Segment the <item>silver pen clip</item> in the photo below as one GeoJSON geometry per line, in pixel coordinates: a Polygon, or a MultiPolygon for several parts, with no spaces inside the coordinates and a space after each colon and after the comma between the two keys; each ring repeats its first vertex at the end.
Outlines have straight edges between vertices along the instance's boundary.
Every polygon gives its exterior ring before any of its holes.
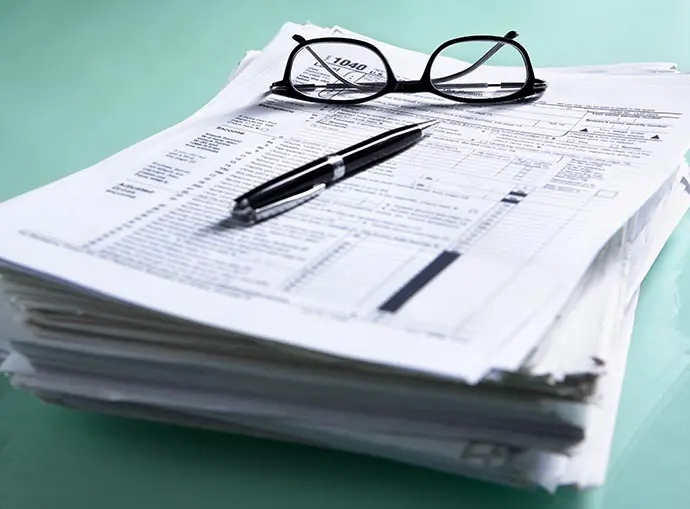
{"type": "Polygon", "coordinates": [[[315,197],[323,191],[326,187],[326,183],[322,183],[313,186],[313,187],[304,191],[269,204],[255,209],[248,205],[244,207],[239,207],[236,205],[232,211],[232,218],[237,221],[246,224],[250,224],[258,222],[286,211],[303,203],[315,197]]]}

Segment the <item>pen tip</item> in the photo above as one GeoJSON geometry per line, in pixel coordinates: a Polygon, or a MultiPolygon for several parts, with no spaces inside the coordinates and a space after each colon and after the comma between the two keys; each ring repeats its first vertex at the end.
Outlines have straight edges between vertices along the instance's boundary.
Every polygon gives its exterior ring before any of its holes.
{"type": "Polygon", "coordinates": [[[235,201],[234,206],[231,210],[231,219],[238,223],[244,224],[248,224],[254,222],[255,218],[255,212],[246,199],[239,201],[235,201]]]}
{"type": "Polygon", "coordinates": [[[417,124],[419,128],[423,131],[428,128],[435,126],[439,123],[439,120],[431,120],[423,122],[417,124]]]}

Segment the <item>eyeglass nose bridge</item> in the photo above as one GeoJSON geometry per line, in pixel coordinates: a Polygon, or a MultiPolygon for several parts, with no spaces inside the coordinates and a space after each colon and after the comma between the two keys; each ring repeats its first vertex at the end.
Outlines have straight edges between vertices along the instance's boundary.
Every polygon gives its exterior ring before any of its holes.
{"type": "Polygon", "coordinates": [[[393,91],[395,92],[410,93],[419,93],[423,92],[428,91],[428,87],[425,86],[422,81],[408,80],[403,80],[397,82],[393,91]]]}

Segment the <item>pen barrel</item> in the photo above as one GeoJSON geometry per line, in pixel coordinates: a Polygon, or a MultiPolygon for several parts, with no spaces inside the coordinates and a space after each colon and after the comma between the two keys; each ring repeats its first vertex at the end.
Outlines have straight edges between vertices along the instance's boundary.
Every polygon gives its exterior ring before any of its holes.
{"type": "Polygon", "coordinates": [[[370,166],[379,163],[409,147],[417,141],[423,134],[422,129],[406,126],[393,131],[382,134],[376,137],[353,146],[339,153],[343,160],[348,175],[370,166]]]}
{"type": "Polygon", "coordinates": [[[329,185],[343,176],[347,176],[372,165],[378,163],[408,147],[418,140],[423,134],[421,128],[415,126],[403,126],[358,143],[343,150],[317,159],[270,180],[239,197],[235,200],[236,206],[258,208],[277,201],[305,191],[321,184],[329,185]]]}

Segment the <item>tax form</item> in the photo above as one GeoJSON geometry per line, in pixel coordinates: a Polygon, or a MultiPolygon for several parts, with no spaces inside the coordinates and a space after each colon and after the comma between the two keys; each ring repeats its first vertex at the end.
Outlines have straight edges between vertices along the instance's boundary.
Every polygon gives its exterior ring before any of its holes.
{"type": "MultiPolygon", "coordinates": [[[[625,94],[627,84],[644,82],[644,77],[619,76],[604,85],[585,76],[548,75],[549,90],[542,100],[532,104],[483,108],[459,106],[426,96],[391,96],[357,107],[306,104],[258,93],[280,77],[292,34],[288,25],[258,58],[258,72],[238,76],[221,94],[188,120],[81,173],[0,206],[0,258],[8,264],[54,277],[114,298],[245,336],[263,338],[302,348],[475,383],[496,367],[513,370],[522,362],[549,327],[600,248],[637,208],[671,176],[671,170],[686,150],[690,121],[690,82],[686,76],[669,76],[664,87],[649,84],[645,94],[625,94]],[[226,222],[232,199],[253,186],[309,160],[398,125],[429,119],[441,121],[434,134],[403,154],[331,188],[319,198],[283,216],[250,228],[236,228],[226,222]]],[[[414,79],[423,61],[411,51],[389,55],[395,71],[414,79]]]]}

